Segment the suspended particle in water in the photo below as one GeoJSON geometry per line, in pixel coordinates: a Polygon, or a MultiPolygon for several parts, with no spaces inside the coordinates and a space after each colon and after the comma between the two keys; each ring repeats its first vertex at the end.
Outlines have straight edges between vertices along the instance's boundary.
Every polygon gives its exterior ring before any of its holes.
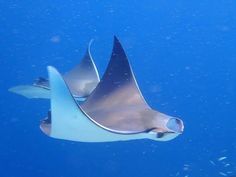
{"type": "Polygon", "coordinates": [[[223,166],[226,167],[231,166],[229,165],[231,164],[227,163],[223,166]]]}
{"type": "Polygon", "coordinates": [[[209,162],[213,165],[215,166],[216,165],[214,161],[210,160],[209,162]]]}
{"type": "Polygon", "coordinates": [[[218,161],[221,161],[227,158],[228,157],[223,156],[223,157],[218,158],[218,161]]]}
{"type": "Polygon", "coordinates": [[[219,174],[223,176],[227,176],[227,174],[222,172],[219,172],[219,174]]]}
{"type": "Polygon", "coordinates": [[[60,36],[56,35],[57,36],[52,36],[50,40],[52,43],[59,43],[61,40],[60,36]]]}

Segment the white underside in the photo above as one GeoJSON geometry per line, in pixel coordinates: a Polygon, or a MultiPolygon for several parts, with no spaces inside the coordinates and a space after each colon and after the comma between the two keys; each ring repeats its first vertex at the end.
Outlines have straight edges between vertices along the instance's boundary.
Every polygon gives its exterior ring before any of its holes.
{"type": "MultiPolygon", "coordinates": [[[[45,88],[37,86],[31,85],[21,85],[10,88],[9,91],[20,95],[30,99],[50,99],[50,89],[45,88]]],[[[86,100],[87,99],[83,97],[79,97],[75,95],[74,94],[74,99],[79,102],[82,102],[86,100]]]]}
{"type": "Polygon", "coordinates": [[[8,90],[10,91],[23,96],[27,98],[40,98],[49,99],[50,97],[50,90],[45,88],[40,87],[32,85],[18,85],[20,86],[13,87],[8,90]]]}

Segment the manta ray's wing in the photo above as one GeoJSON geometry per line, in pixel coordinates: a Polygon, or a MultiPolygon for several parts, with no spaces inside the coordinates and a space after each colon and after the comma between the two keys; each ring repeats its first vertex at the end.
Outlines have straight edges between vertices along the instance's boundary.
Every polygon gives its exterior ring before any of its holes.
{"type": "Polygon", "coordinates": [[[20,85],[10,88],[9,91],[23,96],[30,99],[33,98],[40,98],[49,99],[50,97],[50,90],[48,80],[44,78],[40,77],[39,78],[35,80],[35,82],[31,85],[20,85]]]}
{"type": "Polygon", "coordinates": [[[9,89],[9,91],[23,96],[30,99],[34,98],[38,98],[49,99],[50,97],[50,89],[48,88],[43,88],[38,86],[32,85],[19,85],[14,87],[13,87],[9,89]]]}
{"type": "MultiPolygon", "coordinates": [[[[81,62],[70,71],[68,72],[63,76],[69,87],[72,93],[78,100],[83,99],[83,98],[88,96],[94,89],[99,82],[100,80],[97,69],[92,58],[90,51],[91,42],[90,42],[85,55],[84,56],[81,62]]],[[[34,85],[21,85],[14,87],[10,88],[9,91],[13,92],[20,95],[24,96],[28,98],[45,98],[49,99],[50,97],[50,88],[48,80],[43,78],[39,78],[32,84],[34,85]]]]}
{"type": "Polygon", "coordinates": [[[100,81],[99,75],[96,67],[91,55],[90,51],[91,41],[89,45],[85,55],[83,59],[80,63],[80,64],[75,67],[70,71],[68,72],[63,76],[73,95],[75,95],[79,97],[87,97],[95,88],[100,81]]]}
{"type": "Polygon", "coordinates": [[[51,111],[49,114],[48,118],[41,123],[40,127],[42,131],[51,137],[68,140],[78,141],[85,142],[97,142],[116,141],[123,140],[140,139],[149,137],[151,136],[145,133],[131,134],[126,134],[122,132],[114,131],[98,123],[89,117],[81,108],[77,103],[71,93],[63,79],[54,67],[48,67],[50,84],[51,86],[51,111]]]}
{"type": "Polygon", "coordinates": [[[110,61],[104,75],[96,88],[83,104],[81,105],[83,110],[93,119],[101,124],[114,130],[128,132],[143,132],[151,130],[153,128],[152,119],[156,116],[156,111],[153,111],[148,105],[144,99],[140,91],[131,68],[126,55],[120,43],[115,36],[113,49],[110,61]]]}

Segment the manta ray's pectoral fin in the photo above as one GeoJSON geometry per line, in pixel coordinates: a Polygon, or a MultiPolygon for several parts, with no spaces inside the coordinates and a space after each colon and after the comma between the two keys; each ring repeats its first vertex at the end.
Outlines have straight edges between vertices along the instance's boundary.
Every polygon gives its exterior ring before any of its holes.
{"type": "MultiPolygon", "coordinates": [[[[100,80],[97,69],[92,58],[90,51],[91,42],[90,42],[85,54],[83,58],[80,63],[71,70],[68,72],[63,76],[69,87],[73,95],[78,101],[82,101],[92,92],[99,82],[100,80]]],[[[32,85],[22,85],[13,87],[8,90],[12,92],[23,96],[24,96],[28,98],[45,98],[49,99],[50,97],[50,87],[47,79],[42,78],[38,78],[32,85]]]]}
{"type": "Polygon", "coordinates": [[[13,87],[9,89],[9,91],[23,96],[30,99],[35,98],[42,98],[49,99],[50,97],[50,90],[49,88],[41,87],[33,85],[20,85],[13,87]]]}
{"type": "Polygon", "coordinates": [[[95,142],[114,141],[132,139],[137,139],[144,138],[145,135],[143,134],[128,135],[117,132],[113,132],[109,129],[99,124],[90,118],[80,107],[76,102],[73,97],[68,87],[61,76],[54,67],[48,67],[50,85],[51,89],[51,108],[50,121],[44,121],[41,125],[41,129],[47,134],[52,137],[61,139],[86,142],[95,142]],[[50,127],[50,131],[48,130],[50,127]]]}
{"type": "Polygon", "coordinates": [[[64,74],[63,78],[64,78],[73,95],[77,95],[79,97],[86,97],[90,95],[90,94],[95,88],[100,81],[100,78],[95,64],[92,58],[91,54],[90,49],[92,43],[92,39],[89,44],[86,52],[82,60],[79,65],[75,66],[73,69],[68,72],[64,74]]]}
{"type": "Polygon", "coordinates": [[[162,141],[171,139],[177,136],[183,129],[183,125],[182,121],[171,116],[166,115],[158,111],[153,109],[148,105],[143,96],[136,81],[135,76],[129,63],[128,58],[119,40],[115,36],[111,57],[105,73],[97,86],[90,96],[81,105],[82,109],[94,120],[99,123],[114,130],[130,133],[134,133],[149,132],[146,134],[151,134],[155,135],[155,140],[162,141]]]}
{"type": "Polygon", "coordinates": [[[116,130],[130,132],[144,132],[148,130],[154,128],[150,122],[152,122],[151,118],[155,116],[156,113],[151,109],[144,99],[136,81],[136,80],[127,56],[119,40],[115,36],[113,46],[111,57],[105,73],[101,79],[101,80],[93,92],[81,106],[93,119],[102,124],[112,128],[116,130]]]}
{"type": "Polygon", "coordinates": [[[40,77],[37,79],[36,79],[32,85],[21,85],[10,88],[9,91],[23,96],[30,99],[35,98],[40,98],[49,99],[50,97],[50,90],[48,82],[48,80],[44,78],[40,77]]]}

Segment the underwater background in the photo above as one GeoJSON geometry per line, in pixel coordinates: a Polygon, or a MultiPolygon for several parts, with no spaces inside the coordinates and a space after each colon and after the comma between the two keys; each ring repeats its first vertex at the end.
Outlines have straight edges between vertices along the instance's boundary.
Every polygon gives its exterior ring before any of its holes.
{"type": "Polygon", "coordinates": [[[157,1],[151,0],[144,1],[132,0],[121,1],[115,0],[109,1],[43,0],[12,0],[6,1],[0,0],[0,95],[0,177],[131,177],[170,177],[174,176],[187,177],[207,177],[230,176],[236,175],[236,31],[236,0],[206,0],[192,1],[184,0],[172,1],[161,0],[157,1]],[[169,115],[181,117],[185,124],[185,130],[183,134],[170,142],[157,142],[149,140],[141,140],[124,142],[102,143],[83,143],[59,140],[47,137],[39,130],[39,123],[47,114],[49,107],[49,100],[31,100],[7,91],[11,86],[30,83],[39,76],[47,77],[46,66],[50,65],[54,66],[62,73],[68,70],[78,63],[83,56],[90,39],[94,39],[91,51],[101,76],[104,72],[110,57],[114,34],[118,36],[127,54],[142,92],[148,103],[154,108],[169,115]]]}

